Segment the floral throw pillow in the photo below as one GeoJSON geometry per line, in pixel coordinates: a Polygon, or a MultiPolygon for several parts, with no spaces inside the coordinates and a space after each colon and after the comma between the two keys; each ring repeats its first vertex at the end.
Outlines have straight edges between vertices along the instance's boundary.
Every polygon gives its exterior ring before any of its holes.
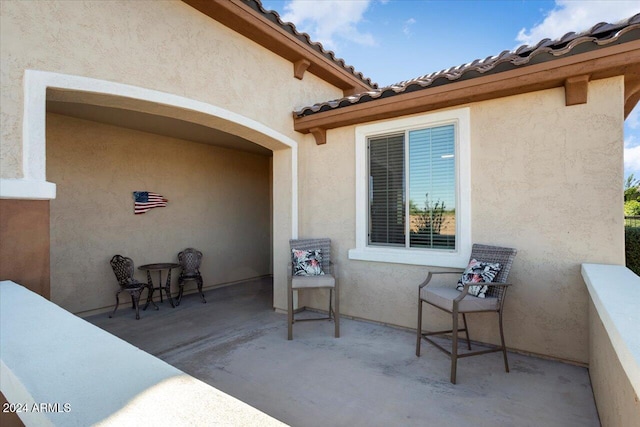
{"type": "MultiPolygon", "coordinates": [[[[462,291],[466,283],[487,283],[493,281],[500,271],[501,267],[500,263],[494,263],[480,262],[475,259],[472,259],[459,280],[456,289],[462,291]]],[[[484,298],[488,288],[486,285],[471,285],[469,289],[468,293],[479,298],[484,298]]]]}
{"type": "Polygon", "coordinates": [[[293,276],[309,276],[324,275],[322,268],[322,253],[320,249],[308,250],[304,250],[292,249],[293,271],[293,276]]]}

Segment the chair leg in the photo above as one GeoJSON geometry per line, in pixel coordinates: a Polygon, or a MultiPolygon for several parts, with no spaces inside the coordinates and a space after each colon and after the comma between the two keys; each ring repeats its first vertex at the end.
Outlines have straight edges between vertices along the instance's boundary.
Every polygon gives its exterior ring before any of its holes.
{"type": "Polygon", "coordinates": [[[134,302],[134,306],[136,314],[136,320],[138,320],[140,319],[139,310],[139,300],[142,292],[141,290],[131,294],[131,296],[134,302]]]}
{"type": "Polygon", "coordinates": [[[451,363],[451,377],[450,379],[452,384],[455,384],[456,382],[458,347],[458,315],[457,310],[454,310],[452,317],[453,326],[452,329],[452,340],[451,363]]]}
{"type": "Polygon", "coordinates": [[[422,334],[422,301],[420,298],[419,300],[418,314],[417,329],[416,351],[416,357],[420,357],[421,344],[422,334]]]}
{"type": "Polygon", "coordinates": [[[335,333],[335,338],[339,338],[340,336],[340,322],[339,301],[339,292],[337,284],[336,284],[334,296],[335,296],[335,309],[334,313],[335,333]]]}
{"type": "Polygon", "coordinates": [[[505,369],[507,373],[509,372],[509,368],[508,364],[506,348],[504,337],[503,328],[502,315],[502,311],[498,311],[499,317],[499,325],[500,333],[502,348],[503,356],[505,365],[505,369]]]}
{"type": "Polygon", "coordinates": [[[109,318],[112,318],[115,313],[116,312],[119,305],[119,293],[122,291],[117,291],[115,297],[116,295],[116,305],[113,311],[109,316],[109,318]]]}
{"type": "Polygon", "coordinates": [[[178,296],[176,300],[176,306],[179,306],[181,302],[183,294],[184,281],[179,281],[179,289],[178,296]]]}
{"type": "Polygon", "coordinates": [[[201,277],[197,279],[198,290],[199,292],[203,303],[206,303],[206,300],[202,290],[203,286],[203,281],[201,277]]]}
{"type": "Polygon", "coordinates": [[[289,287],[287,293],[287,312],[288,334],[288,340],[292,340],[292,335],[293,313],[293,291],[291,287],[289,287]]]}
{"type": "Polygon", "coordinates": [[[468,350],[471,350],[470,340],[467,323],[466,321],[466,317],[465,313],[462,313],[463,321],[466,337],[467,342],[468,350]]]}

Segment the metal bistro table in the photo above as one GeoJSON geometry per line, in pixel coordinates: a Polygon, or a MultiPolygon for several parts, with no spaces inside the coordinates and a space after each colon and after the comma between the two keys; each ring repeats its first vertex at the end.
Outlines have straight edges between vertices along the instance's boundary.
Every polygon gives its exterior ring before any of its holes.
{"type": "Polygon", "coordinates": [[[157,289],[160,291],[161,302],[163,302],[162,291],[162,270],[168,270],[166,281],[164,288],[165,294],[171,305],[171,306],[175,308],[175,305],[171,296],[170,288],[171,280],[171,271],[172,269],[180,267],[180,264],[174,263],[156,263],[152,264],[148,264],[137,267],[141,270],[146,270],[147,274],[147,279],[148,283],[154,291],[157,289]],[[158,282],[159,286],[155,288],[151,276],[151,271],[158,271],[158,282]]]}

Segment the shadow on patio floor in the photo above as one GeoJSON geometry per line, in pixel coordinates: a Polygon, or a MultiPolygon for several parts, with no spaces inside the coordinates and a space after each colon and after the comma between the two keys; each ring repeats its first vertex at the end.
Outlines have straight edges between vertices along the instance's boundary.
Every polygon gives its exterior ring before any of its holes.
{"type": "Polygon", "coordinates": [[[272,311],[272,283],[270,277],[205,292],[208,304],[202,304],[197,294],[186,295],[180,306],[174,309],[165,301],[158,311],[141,311],[141,319],[136,321],[131,309],[122,309],[110,320],[106,314],[90,316],[87,320],[193,376],[293,426],[510,426],[599,426],[587,369],[547,360],[509,353],[511,373],[505,373],[501,355],[496,353],[460,360],[458,364],[458,385],[449,383],[449,359],[433,346],[423,345],[421,358],[415,357],[415,332],[342,318],[340,339],[333,338],[333,324],[329,322],[305,322],[294,325],[294,341],[286,341],[286,316],[272,311]]]}

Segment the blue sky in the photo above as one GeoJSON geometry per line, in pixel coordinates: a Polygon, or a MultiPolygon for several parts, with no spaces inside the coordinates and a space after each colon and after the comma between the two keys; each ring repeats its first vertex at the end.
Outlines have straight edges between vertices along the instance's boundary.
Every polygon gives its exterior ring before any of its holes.
{"type": "MultiPolygon", "coordinates": [[[[263,7],[277,11],[285,21],[293,22],[300,31],[309,33],[312,39],[321,43],[373,81],[383,86],[498,54],[504,50],[511,50],[523,44],[534,44],[545,38],[557,38],[570,31],[582,31],[599,22],[615,22],[640,12],[640,1],[557,0],[553,1],[509,0],[479,1],[449,0],[263,0],[263,7]]],[[[625,122],[625,176],[632,173],[640,179],[640,107],[636,107],[625,122]]]]}

